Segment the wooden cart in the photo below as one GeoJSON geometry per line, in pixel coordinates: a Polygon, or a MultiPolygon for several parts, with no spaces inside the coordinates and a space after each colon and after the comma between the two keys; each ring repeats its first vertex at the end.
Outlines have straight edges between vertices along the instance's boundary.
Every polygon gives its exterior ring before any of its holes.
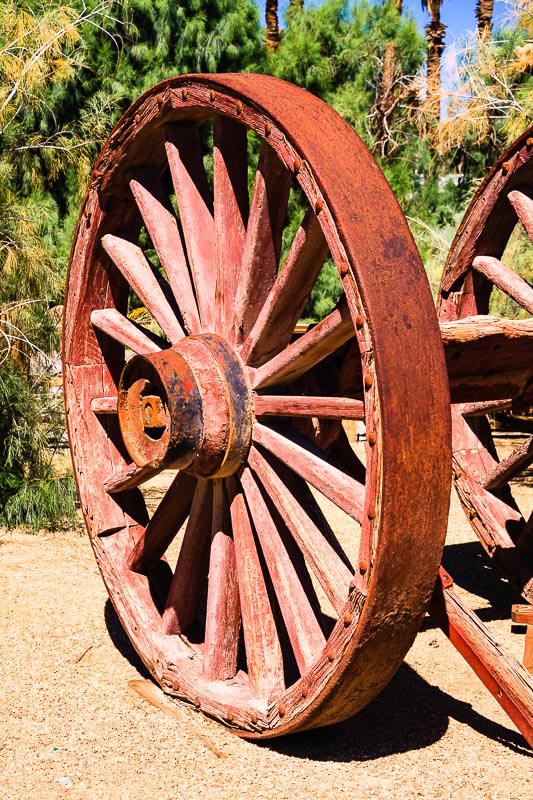
{"type": "Polygon", "coordinates": [[[470,207],[448,258],[441,287],[438,321],[422,263],[399,206],[373,158],[348,124],[323,102],[286,82],[259,75],[182,76],[162,83],[141,97],[118,123],[96,164],[73,243],[66,296],[64,332],[64,386],[69,435],[81,505],[95,555],[116,611],[136,650],[162,688],[249,738],[274,736],[337,722],[359,711],[389,682],[413,641],[428,607],[531,743],[533,739],[533,681],[522,665],[504,655],[477,618],[461,602],[440,562],[446,529],[452,475],[466,512],[488,553],[530,603],[533,591],[533,524],[522,517],[509,488],[509,480],[533,460],[531,439],[503,463],[498,463],[486,414],[500,408],[533,406],[533,320],[501,320],[487,314],[493,285],[533,314],[533,289],[499,260],[518,219],[533,241],[533,140],[523,137],[494,169],[470,207]],[[295,334],[295,328],[322,269],[338,270],[340,298],[322,321],[295,334]],[[365,423],[365,450],[356,454],[345,433],[347,420],[365,423]],[[169,487],[151,515],[146,504],[151,479],[160,473],[169,487]],[[285,228],[288,206],[302,220],[295,230],[285,228]],[[328,508],[346,533],[342,538],[328,508]]]}

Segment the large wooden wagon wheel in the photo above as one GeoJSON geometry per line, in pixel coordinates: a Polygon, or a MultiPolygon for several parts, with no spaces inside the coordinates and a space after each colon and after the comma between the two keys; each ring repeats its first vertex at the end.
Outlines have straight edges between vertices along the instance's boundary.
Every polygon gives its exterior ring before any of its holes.
{"type": "Polygon", "coordinates": [[[97,163],[79,221],[69,269],[64,330],[64,372],[69,434],[82,508],[99,567],[119,617],[141,658],[166,691],[188,701],[246,736],[275,735],[343,720],[369,702],[391,678],[414,639],[434,584],[446,527],[449,479],[449,398],[439,333],[423,268],[399,207],[373,159],[349,126],[321,101],[283,82],[260,75],[185,76],[165,82],[144,95],[118,123],[97,163]],[[340,300],[326,317],[295,338],[294,328],[327,258],[339,274],[340,300]],[[363,420],[366,426],[365,455],[359,459],[348,444],[342,420],[363,420]],[[149,514],[150,480],[159,473],[168,487],[156,510],[149,514]],[[288,203],[303,207],[300,226],[284,233],[288,203]]]}
{"type": "Polygon", "coordinates": [[[452,406],[454,481],[464,508],[485,549],[527,601],[533,601],[533,513],[523,515],[512,494],[512,482],[523,479],[524,472],[533,462],[533,436],[529,436],[511,455],[500,462],[487,414],[503,409],[528,410],[533,406],[533,301],[533,288],[520,274],[520,264],[531,264],[531,243],[533,239],[533,133],[531,129],[519,139],[496,164],[476,194],[459,228],[446,263],[440,289],[440,321],[449,375],[452,406]],[[491,298],[496,293],[514,310],[512,319],[490,315],[491,298]]]}

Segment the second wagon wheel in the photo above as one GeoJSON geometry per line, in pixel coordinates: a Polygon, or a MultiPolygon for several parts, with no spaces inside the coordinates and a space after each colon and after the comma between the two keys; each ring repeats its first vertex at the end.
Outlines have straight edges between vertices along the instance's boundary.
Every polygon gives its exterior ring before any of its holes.
{"type": "Polygon", "coordinates": [[[260,75],[184,76],[159,85],[142,97],[118,123],[97,163],[79,221],[69,269],[64,330],[64,375],[69,434],[82,508],[98,564],[119,617],[140,656],[165,691],[187,701],[246,736],[271,736],[340,721],[360,709],[380,691],[401,663],[419,626],[436,577],[447,519],[449,479],[449,398],[440,338],[424,271],[400,210],[377,165],[349,126],[323,102],[284,82],[260,75]],[[295,328],[318,277],[337,275],[339,301],[317,324],[295,328]],[[342,420],[357,420],[366,426],[366,442],[358,458],[348,442],[342,420]],[[301,219],[293,231],[286,228],[287,208],[301,219]],[[167,487],[155,511],[152,504],[159,484],[167,487]]]}
{"type": "Polygon", "coordinates": [[[511,408],[517,413],[529,411],[533,403],[533,289],[523,276],[530,273],[533,236],[533,129],[514,143],[491,171],[471,202],[450,250],[440,287],[440,321],[450,381],[452,408],[454,479],[463,506],[483,546],[526,600],[533,602],[533,514],[520,509],[513,495],[513,483],[524,479],[526,470],[533,462],[533,436],[527,436],[510,455],[500,460],[487,414],[511,408]],[[493,307],[497,310],[502,316],[491,314],[493,307]]]}

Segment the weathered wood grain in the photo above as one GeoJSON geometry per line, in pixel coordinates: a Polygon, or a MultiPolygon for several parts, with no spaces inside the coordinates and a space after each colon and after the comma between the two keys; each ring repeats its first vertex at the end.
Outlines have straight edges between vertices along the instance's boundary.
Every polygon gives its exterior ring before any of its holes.
{"type": "Polygon", "coordinates": [[[198,480],[192,501],[189,517],[166,602],[161,622],[161,631],[166,634],[176,634],[185,633],[197,614],[202,594],[207,583],[210,545],[212,532],[212,481],[198,480]]]}
{"type": "Polygon", "coordinates": [[[216,304],[217,308],[216,330],[224,336],[228,334],[232,324],[238,280],[241,268],[249,211],[247,156],[247,138],[246,127],[236,121],[217,115],[213,122],[214,219],[215,225],[216,304]]]}
{"type": "Polygon", "coordinates": [[[249,459],[250,466],[270,497],[276,498],[276,506],[286,525],[337,613],[341,613],[347,598],[352,573],[329,542],[323,531],[319,529],[305,509],[306,501],[304,493],[302,506],[301,497],[291,493],[290,489],[256,448],[251,449],[249,459]]]}
{"type": "Polygon", "coordinates": [[[251,471],[246,467],[240,477],[254,525],[271,578],[276,598],[280,608],[298,667],[302,674],[311,667],[325,646],[325,638],[307,595],[303,588],[296,570],[286,549],[270,513],[264,498],[251,471]]]}
{"type": "Polygon", "coordinates": [[[130,188],[144,220],[146,227],[164,270],[178,306],[188,334],[198,334],[201,329],[197,305],[177,221],[169,202],[161,180],[154,170],[138,169],[132,172],[130,188]]]}
{"type": "Polygon", "coordinates": [[[325,455],[303,437],[299,437],[295,430],[284,429],[283,435],[257,422],[253,431],[253,442],[264,447],[297,474],[306,480],[356,521],[362,522],[365,487],[329,463],[325,455]]]}
{"type": "Polygon", "coordinates": [[[529,744],[533,747],[533,679],[518,661],[506,653],[479,618],[462,600],[454,588],[450,576],[441,568],[440,574],[429,610],[433,619],[441,628],[512,720],[529,744]]]}
{"type": "Polygon", "coordinates": [[[531,436],[515,449],[511,455],[506,458],[491,471],[487,475],[483,483],[483,487],[488,490],[499,488],[508,482],[532,463],[533,463],[533,436],[531,436]]]}
{"type": "Polygon", "coordinates": [[[233,338],[238,343],[243,341],[249,333],[271,289],[277,274],[281,248],[282,236],[292,175],[286,168],[273,148],[263,140],[261,147],[253,192],[241,266],[235,300],[233,327],[233,338]]]}
{"type": "Polygon", "coordinates": [[[234,478],[228,478],[226,482],[230,501],[232,526],[235,549],[247,667],[251,693],[254,698],[269,698],[280,693],[285,688],[284,677],[283,656],[272,608],[258,551],[257,544],[242,489],[237,484],[234,478]]]}
{"type": "Polygon", "coordinates": [[[484,275],[497,287],[510,297],[528,312],[533,314],[533,288],[520,276],[510,268],[504,264],[497,258],[486,256],[479,256],[474,259],[472,264],[473,268],[484,275]]]}
{"type": "Polygon", "coordinates": [[[316,281],[328,253],[328,247],[323,233],[314,211],[309,208],[295,236],[288,253],[249,335],[243,345],[241,355],[245,363],[255,366],[259,366],[282,350],[290,341],[296,324],[302,313],[310,293],[316,281]]]}
{"type": "Polygon", "coordinates": [[[258,389],[292,382],[336,350],[354,335],[354,328],[346,302],[341,300],[337,308],[323,320],[286,348],[252,373],[253,388],[258,389]]]}
{"type": "Polygon", "coordinates": [[[187,255],[193,278],[200,317],[203,330],[213,331],[215,322],[215,285],[216,281],[215,264],[213,207],[211,194],[204,167],[197,124],[186,122],[167,126],[166,131],[166,150],[176,196],[180,220],[186,245],[187,255]]]}
{"type": "Polygon", "coordinates": [[[105,333],[116,341],[121,343],[138,355],[157,352],[168,347],[169,343],[164,339],[151,332],[122,315],[119,311],[113,308],[96,309],[91,312],[90,318],[92,325],[105,333]]]}
{"type": "Polygon", "coordinates": [[[102,245],[115,264],[146,307],[153,315],[173,344],[180,341],[185,334],[156,277],[153,272],[140,247],[120,235],[106,234],[102,239],[102,245]]]}
{"type": "Polygon", "coordinates": [[[326,419],[344,419],[363,420],[365,413],[364,402],[348,398],[301,396],[261,395],[254,392],[254,414],[259,417],[263,416],[316,417],[326,419]]]}
{"type": "Polygon", "coordinates": [[[219,479],[214,481],[213,494],[213,514],[207,602],[203,675],[206,680],[215,681],[231,679],[236,673],[241,614],[236,561],[228,498],[223,481],[219,479]]]}
{"type": "Polygon", "coordinates": [[[160,502],[143,534],[138,540],[128,558],[128,566],[130,570],[141,572],[145,571],[156,564],[163,556],[182,525],[188,516],[196,487],[196,478],[184,472],[178,472],[171,485],[160,502]]]}

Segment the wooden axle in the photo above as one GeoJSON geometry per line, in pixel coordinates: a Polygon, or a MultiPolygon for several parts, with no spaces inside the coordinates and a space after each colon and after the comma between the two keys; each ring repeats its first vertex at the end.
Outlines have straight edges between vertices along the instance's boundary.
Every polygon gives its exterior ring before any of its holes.
{"type": "Polygon", "coordinates": [[[450,385],[452,403],[469,403],[513,399],[527,405],[530,401],[529,385],[533,378],[533,319],[508,320],[486,315],[478,315],[439,324],[444,347],[450,385]]]}

